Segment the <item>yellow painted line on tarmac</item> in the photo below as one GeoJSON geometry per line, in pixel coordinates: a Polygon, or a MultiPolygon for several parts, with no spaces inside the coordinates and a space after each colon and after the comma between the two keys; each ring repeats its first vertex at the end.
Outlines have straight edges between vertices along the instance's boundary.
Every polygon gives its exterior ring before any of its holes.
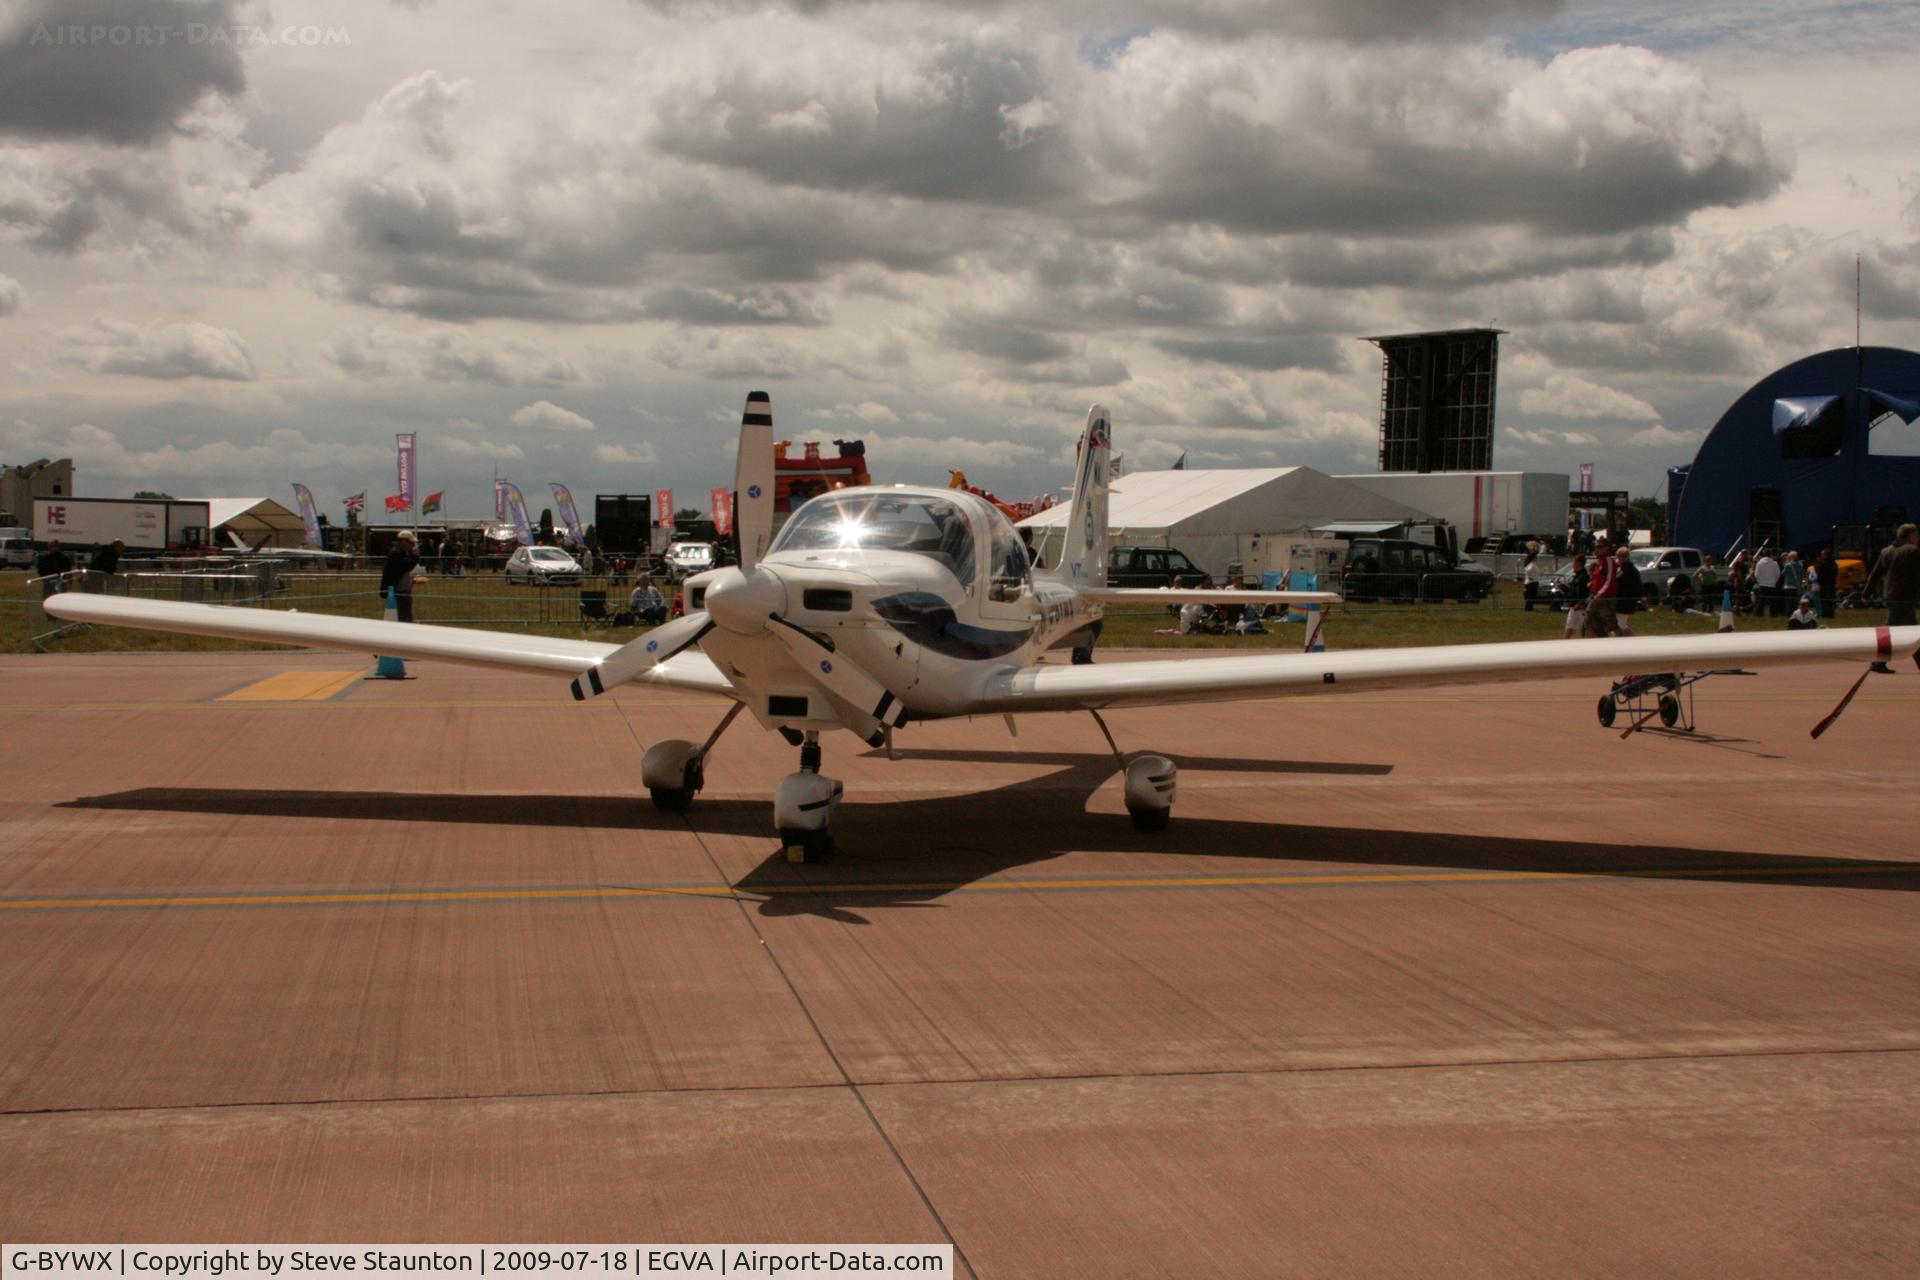
{"type": "Polygon", "coordinates": [[[289,671],[257,681],[221,696],[217,702],[258,702],[324,701],[338,695],[365,678],[364,670],[350,671],[289,671]]]}
{"type": "Polygon", "coordinates": [[[766,885],[744,890],[728,885],[587,886],[519,889],[386,891],[240,895],[174,895],[0,900],[0,911],[330,905],[389,905],[415,903],[525,902],[663,897],[725,898],[752,901],[774,896],[924,893],[1025,892],[1184,888],[1289,888],[1375,884],[1441,884],[1487,882],[1643,879],[1758,879],[1814,876],[1920,874],[1920,863],[1820,864],[1774,867],[1700,868],[1565,872],[1508,872],[1348,873],[1281,875],[1012,879],[979,881],[865,882],[766,885]]]}

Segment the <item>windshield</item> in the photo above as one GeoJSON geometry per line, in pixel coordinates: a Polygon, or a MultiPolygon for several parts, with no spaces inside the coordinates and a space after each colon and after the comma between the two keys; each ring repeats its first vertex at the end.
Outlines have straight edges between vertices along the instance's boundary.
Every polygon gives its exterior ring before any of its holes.
{"type": "Polygon", "coordinates": [[[1630,553],[1630,559],[1637,569],[1647,569],[1656,567],[1663,556],[1667,553],[1658,549],[1637,551],[1630,553]]]}
{"type": "Polygon", "coordinates": [[[953,500],[927,495],[866,493],[829,495],[810,500],[784,527],[769,553],[826,550],[902,551],[926,556],[946,567],[967,590],[973,587],[975,534],[964,508],[953,500]]]}
{"type": "Polygon", "coordinates": [[[571,560],[566,554],[556,549],[535,549],[530,553],[532,558],[536,560],[558,562],[571,560]]]}

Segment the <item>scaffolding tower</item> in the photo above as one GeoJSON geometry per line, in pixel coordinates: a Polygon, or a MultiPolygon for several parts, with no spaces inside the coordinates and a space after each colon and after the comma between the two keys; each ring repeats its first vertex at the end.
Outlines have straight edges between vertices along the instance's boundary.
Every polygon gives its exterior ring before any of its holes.
{"type": "Polygon", "coordinates": [[[1498,337],[1504,332],[1490,327],[1365,338],[1382,350],[1384,367],[1381,400],[1379,470],[1385,472],[1483,471],[1491,469],[1496,387],[1498,337]]]}

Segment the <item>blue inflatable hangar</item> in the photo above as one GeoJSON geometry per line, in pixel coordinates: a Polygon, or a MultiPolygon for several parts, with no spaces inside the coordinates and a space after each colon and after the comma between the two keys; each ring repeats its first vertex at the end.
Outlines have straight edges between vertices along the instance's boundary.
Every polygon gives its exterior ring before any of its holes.
{"type": "Polygon", "coordinates": [[[1830,542],[1836,525],[1884,521],[1890,508],[1920,511],[1920,441],[1911,427],[1920,417],[1920,354],[1892,347],[1847,347],[1808,356],[1765,377],[1734,402],[1706,437],[1690,467],[1674,467],[1669,475],[1670,541],[1718,555],[1771,542],[1778,549],[1812,550],[1830,542]]]}

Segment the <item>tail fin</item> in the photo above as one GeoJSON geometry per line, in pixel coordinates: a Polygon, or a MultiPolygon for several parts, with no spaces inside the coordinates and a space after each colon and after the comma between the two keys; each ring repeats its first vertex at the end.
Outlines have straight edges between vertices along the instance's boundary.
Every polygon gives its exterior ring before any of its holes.
{"type": "Polygon", "coordinates": [[[1085,430],[1079,442],[1076,475],[1071,494],[1063,547],[1058,566],[1073,584],[1082,587],[1100,587],[1106,584],[1109,533],[1108,506],[1111,427],[1107,409],[1097,404],[1090,409],[1085,430]]]}

